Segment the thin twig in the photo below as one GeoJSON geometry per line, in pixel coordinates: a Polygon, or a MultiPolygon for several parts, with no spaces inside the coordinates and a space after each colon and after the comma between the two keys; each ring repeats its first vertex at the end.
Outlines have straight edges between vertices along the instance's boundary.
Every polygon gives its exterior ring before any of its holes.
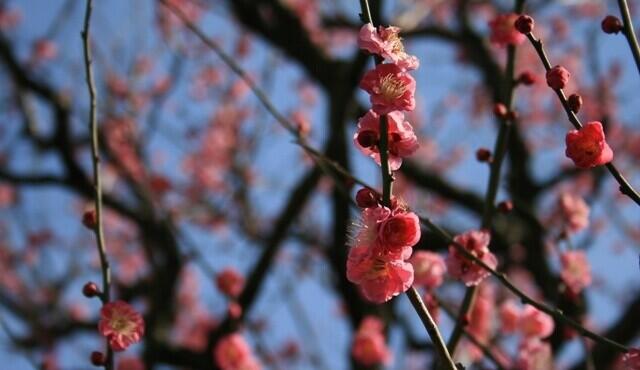
{"type": "MultiPolygon", "coordinates": [[[[109,262],[106,254],[106,250],[103,226],[103,215],[102,192],[100,170],[99,140],[97,116],[97,101],[95,84],[92,67],[92,56],[90,44],[90,23],[93,6],[93,0],[87,0],[87,4],[84,21],[84,27],[81,34],[83,44],[86,79],[87,86],[90,99],[89,128],[91,135],[91,146],[94,188],[96,223],[94,229],[100,261],[102,276],[102,292],[100,296],[103,305],[110,301],[110,291],[111,279],[109,262]]],[[[105,367],[108,370],[113,369],[113,352],[107,343],[107,357],[105,367]]]]}
{"type": "MultiPolygon", "coordinates": [[[[605,165],[605,166],[611,174],[620,185],[619,189],[622,194],[626,195],[638,205],[640,206],[640,196],[627,180],[614,165],[611,161],[605,165]]],[[[567,99],[562,89],[558,89],[553,91],[555,91],[567,115],[569,120],[572,124],[578,130],[582,128],[582,124],[576,114],[571,109],[567,99]]],[[[548,71],[552,68],[548,57],[544,49],[542,41],[534,36],[532,33],[528,33],[527,37],[533,46],[547,71],[548,71]]]]}
{"type": "Polygon", "coordinates": [[[640,73],[640,48],[636,37],[634,28],[630,14],[628,4],[626,0],[618,0],[618,5],[620,9],[622,15],[624,27],[623,32],[631,50],[635,61],[636,67],[640,73]]]}

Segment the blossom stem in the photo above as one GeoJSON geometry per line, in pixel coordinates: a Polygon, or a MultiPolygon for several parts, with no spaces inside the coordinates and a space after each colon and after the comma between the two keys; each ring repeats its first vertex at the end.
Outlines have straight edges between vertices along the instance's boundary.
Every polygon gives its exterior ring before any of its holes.
{"type": "MultiPolygon", "coordinates": [[[[97,115],[97,101],[95,84],[92,67],[92,56],[90,44],[90,25],[93,6],[93,0],[87,0],[83,28],[81,35],[83,46],[84,61],[87,87],[90,100],[89,125],[89,129],[91,134],[91,145],[93,174],[96,223],[93,229],[96,237],[102,275],[102,292],[100,296],[103,305],[109,302],[110,298],[110,294],[111,276],[109,262],[106,254],[106,250],[103,225],[103,212],[102,191],[100,169],[99,141],[97,115]]],[[[113,352],[107,343],[107,356],[105,367],[108,370],[112,370],[114,365],[113,356],[113,352]]]]}
{"type": "MultiPolygon", "coordinates": [[[[457,368],[450,354],[437,326],[415,287],[411,286],[406,293],[411,303],[422,322],[437,351],[440,358],[440,365],[449,370],[456,370],[457,368]]],[[[384,206],[391,208],[392,204],[391,199],[393,179],[393,175],[389,168],[388,135],[388,120],[387,115],[381,115],[379,124],[380,138],[378,145],[380,155],[382,182],[382,201],[384,206]]],[[[363,22],[373,24],[368,0],[360,0],[361,8],[361,17],[363,22]]],[[[375,62],[377,66],[384,61],[380,58],[376,58],[375,62]]]]}
{"type": "Polygon", "coordinates": [[[622,15],[624,27],[623,32],[631,50],[635,61],[636,67],[640,73],[640,47],[637,40],[634,29],[628,5],[627,0],[618,0],[618,4],[620,11],[622,15]]]}
{"type": "MultiPolygon", "coordinates": [[[[640,195],[633,187],[612,162],[610,162],[604,165],[618,183],[620,192],[627,196],[639,206],[640,206],[640,195]]],[[[562,89],[556,89],[555,91],[567,115],[569,120],[575,128],[579,130],[583,126],[576,114],[571,110],[567,98],[562,89]]],[[[529,32],[526,36],[536,51],[546,70],[549,71],[552,67],[548,57],[544,49],[542,41],[529,32]]]]}

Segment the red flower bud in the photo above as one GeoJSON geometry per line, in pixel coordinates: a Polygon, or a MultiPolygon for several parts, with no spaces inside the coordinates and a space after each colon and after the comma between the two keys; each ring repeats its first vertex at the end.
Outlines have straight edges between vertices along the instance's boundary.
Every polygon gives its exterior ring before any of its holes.
{"type": "Polygon", "coordinates": [[[492,158],[492,155],[490,150],[485,148],[481,148],[476,151],[476,157],[479,162],[491,162],[492,158]]]}
{"type": "Polygon", "coordinates": [[[369,130],[365,130],[358,134],[357,139],[358,142],[362,147],[367,148],[371,147],[377,144],[379,139],[377,133],[373,131],[369,130]]]}
{"type": "Polygon", "coordinates": [[[538,81],[536,77],[532,72],[528,71],[523,71],[518,78],[518,82],[522,83],[524,85],[529,86],[534,84],[538,81]]]}
{"type": "Polygon", "coordinates": [[[500,118],[505,118],[508,112],[508,110],[506,106],[504,104],[500,103],[496,103],[493,108],[493,112],[495,115],[496,116],[500,118]]]}
{"type": "Polygon", "coordinates": [[[97,223],[97,219],[95,210],[92,209],[90,210],[85,211],[82,217],[82,222],[84,226],[91,230],[95,228],[97,223]]]}
{"type": "Polygon", "coordinates": [[[555,90],[563,89],[568,82],[571,75],[569,71],[563,67],[558,65],[546,72],[546,78],[548,86],[555,90]]]}
{"type": "Polygon", "coordinates": [[[367,188],[361,188],[356,194],[356,204],[361,208],[371,208],[377,206],[380,200],[379,194],[371,189],[367,188]]]}
{"type": "Polygon", "coordinates": [[[533,31],[535,23],[534,19],[528,15],[524,14],[521,14],[516,20],[514,24],[515,27],[520,33],[525,34],[531,33],[533,31]]]}
{"type": "Polygon", "coordinates": [[[603,31],[608,34],[616,34],[623,30],[623,25],[619,18],[616,17],[611,15],[607,15],[602,21],[601,26],[603,31]]]}
{"type": "Polygon", "coordinates": [[[87,282],[83,287],[82,292],[84,296],[88,298],[92,298],[97,296],[100,294],[100,290],[98,286],[93,282],[87,282]]]}
{"type": "Polygon", "coordinates": [[[513,205],[512,201],[508,200],[507,200],[499,203],[497,207],[500,212],[505,214],[511,212],[513,209],[513,205]]]}
{"type": "Polygon", "coordinates": [[[95,351],[93,352],[92,352],[90,357],[91,363],[95,366],[104,366],[106,363],[106,356],[101,352],[95,351]]]}
{"type": "Polygon", "coordinates": [[[583,103],[582,97],[577,94],[573,94],[568,97],[568,104],[570,108],[574,113],[578,113],[583,103]]]}

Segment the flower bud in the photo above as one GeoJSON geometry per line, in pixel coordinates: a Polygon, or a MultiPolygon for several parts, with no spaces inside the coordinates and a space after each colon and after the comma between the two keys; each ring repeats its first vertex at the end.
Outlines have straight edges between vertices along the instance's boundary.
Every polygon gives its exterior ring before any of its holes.
{"type": "Polygon", "coordinates": [[[367,148],[372,147],[378,143],[378,136],[376,132],[370,130],[366,130],[359,133],[357,137],[357,141],[362,147],[367,148]]]}
{"type": "Polygon", "coordinates": [[[583,103],[582,97],[577,94],[573,94],[568,97],[568,104],[570,108],[574,113],[578,113],[583,103]]]}
{"type": "Polygon", "coordinates": [[[95,352],[92,352],[90,357],[91,363],[95,366],[104,366],[106,363],[106,357],[103,353],[98,351],[93,351],[95,352]]]}
{"type": "Polygon", "coordinates": [[[561,66],[555,66],[546,73],[546,78],[548,86],[555,90],[563,89],[569,81],[571,74],[568,70],[561,66]]]}
{"type": "Polygon", "coordinates": [[[492,158],[492,155],[490,150],[485,148],[481,148],[476,151],[476,157],[479,162],[491,162],[492,158]]]}
{"type": "Polygon", "coordinates": [[[500,103],[496,103],[495,105],[494,103],[493,111],[494,115],[499,118],[505,118],[508,112],[508,110],[506,106],[504,104],[500,103]]]}
{"type": "Polygon", "coordinates": [[[517,81],[522,84],[528,86],[535,84],[537,80],[536,76],[531,72],[529,71],[523,71],[519,76],[517,81]]]}
{"type": "Polygon", "coordinates": [[[371,189],[367,188],[361,188],[356,194],[356,204],[361,208],[369,208],[377,206],[380,199],[379,195],[371,189]]]}
{"type": "Polygon", "coordinates": [[[516,20],[514,24],[515,27],[520,33],[525,34],[531,33],[533,31],[535,23],[534,19],[528,15],[524,14],[521,14],[516,20]]]}
{"type": "Polygon", "coordinates": [[[82,217],[82,222],[85,227],[91,230],[95,228],[97,223],[97,219],[95,210],[92,209],[90,210],[85,211],[82,217]]]}
{"type": "Polygon", "coordinates": [[[87,282],[83,287],[82,292],[84,296],[88,298],[92,298],[97,296],[100,294],[100,290],[98,286],[93,282],[87,282]]]}
{"type": "Polygon", "coordinates": [[[513,209],[513,205],[512,201],[508,200],[507,200],[499,203],[498,203],[497,207],[500,212],[506,214],[506,213],[510,213],[513,209]]]}
{"type": "Polygon", "coordinates": [[[604,32],[608,34],[616,34],[623,30],[623,25],[620,19],[614,16],[610,15],[608,15],[602,20],[601,27],[604,32]]]}

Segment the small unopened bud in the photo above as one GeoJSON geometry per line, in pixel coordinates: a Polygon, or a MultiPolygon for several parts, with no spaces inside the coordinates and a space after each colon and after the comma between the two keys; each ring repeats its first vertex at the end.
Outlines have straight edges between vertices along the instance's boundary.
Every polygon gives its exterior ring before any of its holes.
{"type": "Polygon", "coordinates": [[[100,294],[100,290],[98,286],[93,282],[87,282],[83,287],[82,292],[84,296],[88,298],[92,298],[97,296],[100,294]]]}
{"type": "Polygon", "coordinates": [[[97,223],[97,219],[95,210],[92,209],[90,210],[85,211],[82,217],[82,221],[83,225],[89,229],[93,230],[95,228],[97,223]]]}
{"type": "Polygon", "coordinates": [[[603,31],[608,34],[616,34],[623,30],[623,25],[620,19],[614,16],[610,15],[607,15],[602,21],[601,26],[603,31]]]}
{"type": "Polygon", "coordinates": [[[490,150],[485,148],[481,148],[476,151],[476,157],[479,162],[491,162],[492,158],[492,155],[490,150]]]}
{"type": "Polygon", "coordinates": [[[356,204],[361,208],[371,208],[377,206],[380,200],[379,196],[376,192],[371,189],[367,188],[361,188],[356,194],[356,204]]]}
{"type": "Polygon", "coordinates": [[[535,23],[534,19],[530,16],[525,14],[521,14],[516,20],[514,24],[515,27],[520,33],[525,34],[531,33],[534,29],[535,23]]]}
{"type": "Polygon", "coordinates": [[[91,363],[95,366],[104,366],[106,363],[106,357],[103,353],[98,351],[93,351],[95,352],[92,352],[90,357],[91,363]]]}
{"type": "Polygon", "coordinates": [[[528,86],[535,84],[537,82],[537,78],[536,77],[532,72],[528,71],[523,71],[519,76],[517,81],[522,84],[528,86]]]}
{"type": "Polygon", "coordinates": [[[568,104],[570,108],[574,113],[578,113],[583,103],[582,97],[577,94],[573,94],[568,97],[568,104]]]}
{"type": "Polygon", "coordinates": [[[508,110],[506,106],[504,104],[500,103],[496,103],[495,105],[494,103],[493,111],[494,115],[499,118],[505,118],[508,112],[508,110]]]}
{"type": "Polygon", "coordinates": [[[555,90],[563,89],[569,81],[571,74],[568,70],[561,66],[557,65],[552,68],[547,72],[546,77],[548,86],[555,90]]]}
{"type": "Polygon", "coordinates": [[[357,140],[358,142],[362,147],[367,148],[371,147],[377,144],[378,142],[378,137],[377,133],[371,130],[361,131],[357,136],[357,140]]]}
{"type": "Polygon", "coordinates": [[[513,205],[512,201],[508,200],[504,201],[503,201],[498,204],[497,207],[500,212],[505,214],[511,212],[513,209],[513,205]]]}

